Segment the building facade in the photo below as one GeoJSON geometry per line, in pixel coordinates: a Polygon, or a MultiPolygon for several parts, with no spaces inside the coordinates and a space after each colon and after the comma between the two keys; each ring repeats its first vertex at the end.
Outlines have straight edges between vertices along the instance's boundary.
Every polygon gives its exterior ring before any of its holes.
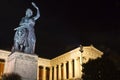
{"type": "MultiPolygon", "coordinates": [[[[82,64],[87,63],[90,59],[95,60],[93,59],[101,58],[103,53],[97,49],[93,46],[92,45],[90,46],[83,46],[82,51],[80,51],[81,48],[79,47],[63,54],[64,55],[61,55],[52,59],[48,59],[42,58],[39,57],[38,62],[37,77],[37,80],[73,80],[77,79],[80,80],[82,76],[82,64]]],[[[5,67],[8,67],[6,66],[5,65],[8,55],[11,53],[9,51],[1,50],[0,51],[0,78],[1,76],[4,72],[5,67]]]]}

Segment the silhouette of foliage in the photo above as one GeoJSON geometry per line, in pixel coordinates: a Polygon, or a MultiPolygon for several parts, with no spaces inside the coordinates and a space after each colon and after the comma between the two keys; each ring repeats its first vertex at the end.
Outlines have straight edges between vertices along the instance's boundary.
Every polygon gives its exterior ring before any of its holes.
{"type": "Polygon", "coordinates": [[[84,69],[83,67],[83,74],[82,79],[85,80],[120,80],[120,75],[119,77],[120,73],[117,69],[113,63],[108,57],[108,55],[103,55],[103,57],[95,60],[90,60],[88,63],[84,64],[83,65],[84,69]]]}
{"type": "Polygon", "coordinates": [[[16,73],[6,73],[2,75],[2,80],[22,80],[20,75],[19,75],[16,73]]]}

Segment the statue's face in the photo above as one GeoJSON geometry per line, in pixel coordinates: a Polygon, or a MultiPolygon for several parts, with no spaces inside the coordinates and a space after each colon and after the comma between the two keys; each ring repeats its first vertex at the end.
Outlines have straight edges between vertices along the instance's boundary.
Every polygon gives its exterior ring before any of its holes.
{"type": "Polygon", "coordinates": [[[33,14],[32,10],[31,9],[27,9],[26,11],[26,15],[27,17],[31,17],[33,14]]]}

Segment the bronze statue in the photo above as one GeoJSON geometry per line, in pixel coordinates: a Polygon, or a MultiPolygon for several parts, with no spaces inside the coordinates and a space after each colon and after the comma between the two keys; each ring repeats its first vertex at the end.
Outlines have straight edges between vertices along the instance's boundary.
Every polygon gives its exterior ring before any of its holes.
{"type": "Polygon", "coordinates": [[[12,50],[12,52],[19,51],[20,51],[31,54],[34,53],[35,47],[36,39],[34,31],[35,21],[40,17],[40,13],[38,8],[35,4],[35,3],[32,2],[32,5],[36,8],[37,12],[36,16],[32,17],[33,13],[31,9],[28,8],[26,11],[26,13],[25,18],[24,16],[20,22],[19,27],[18,27],[13,30],[17,30],[16,31],[14,38],[14,46],[12,50]]]}
{"type": "Polygon", "coordinates": [[[23,51],[24,49],[22,48],[25,48],[29,46],[28,43],[28,38],[27,40],[28,36],[28,32],[27,29],[23,28],[19,29],[18,29],[15,34],[14,39],[14,46],[12,50],[12,52],[18,51],[25,52],[23,51]]]}

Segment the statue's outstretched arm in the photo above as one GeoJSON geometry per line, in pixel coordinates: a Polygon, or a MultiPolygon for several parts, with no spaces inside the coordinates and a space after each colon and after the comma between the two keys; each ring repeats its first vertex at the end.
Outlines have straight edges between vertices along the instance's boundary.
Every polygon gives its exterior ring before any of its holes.
{"type": "Polygon", "coordinates": [[[37,12],[36,16],[32,17],[35,19],[33,20],[37,20],[40,16],[40,12],[39,9],[33,1],[32,4],[37,10],[37,12]]]}
{"type": "Polygon", "coordinates": [[[20,30],[18,29],[28,28],[28,24],[27,23],[23,23],[23,24],[16,28],[13,29],[16,30],[20,30]]]}

